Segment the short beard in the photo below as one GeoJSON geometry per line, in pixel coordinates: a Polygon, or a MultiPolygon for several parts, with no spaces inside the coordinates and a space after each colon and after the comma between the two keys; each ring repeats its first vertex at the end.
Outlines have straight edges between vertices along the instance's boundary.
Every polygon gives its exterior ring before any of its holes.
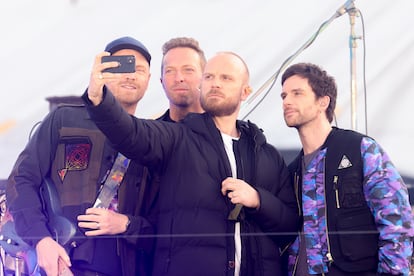
{"type": "Polygon", "coordinates": [[[238,106],[237,104],[229,103],[226,102],[222,104],[215,104],[218,102],[214,101],[206,102],[202,97],[201,99],[201,107],[208,113],[213,116],[218,117],[229,116],[233,114],[237,110],[238,106]]]}

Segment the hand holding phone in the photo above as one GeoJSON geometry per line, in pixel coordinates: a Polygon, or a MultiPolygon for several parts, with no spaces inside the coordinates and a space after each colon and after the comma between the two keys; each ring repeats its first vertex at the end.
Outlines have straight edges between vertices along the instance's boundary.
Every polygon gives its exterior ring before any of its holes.
{"type": "Polygon", "coordinates": [[[107,68],[101,72],[121,73],[134,73],[135,71],[135,56],[131,55],[121,55],[119,56],[103,56],[101,60],[103,64],[105,62],[110,62],[117,61],[119,65],[116,67],[107,68]]]}

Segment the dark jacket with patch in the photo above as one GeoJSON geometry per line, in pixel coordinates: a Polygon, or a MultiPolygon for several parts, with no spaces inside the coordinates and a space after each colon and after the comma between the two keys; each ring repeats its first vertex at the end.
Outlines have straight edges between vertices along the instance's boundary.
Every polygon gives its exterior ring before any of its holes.
{"type": "MultiPolygon", "coordinates": [[[[64,216],[70,219],[77,226],[77,216],[84,213],[87,208],[92,207],[97,195],[98,190],[107,172],[111,167],[117,152],[110,146],[104,136],[90,119],[84,106],[62,106],[48,114],[18,158],[9,179],[9,184],[7,188],[7,203],[14,220],[17,233],[28,243],[34,247],[43,237],[51,236],[48,226],[48,219],[43,209],[39,191],[43,179],[47,178],[51,179],[57,188],[64,216]]],[[[72,262],[86,261],[85,268],[96,257],[97,249],[101,250],[104,257],[99,261],[104,264],[120,255],[122,273],[118,270],[116,275],[136,275],[137,271],[145,272],[146,259],[138,262],[138,266],[135,265],[135,258],[147,258],[143,248],[151,248],[151,239],[137,239],[138,235],[152,234],[152,226],[140,215],[145,215],[145,211],[140,207],[142,203],[138,201],[144,171],[142,166],[132,161],[118,192],[118,211],[129,216],[131,223],[126,232],[116,236],[112,249],[108,248],[106,240],[114,240],[100,237],[94,238],[85,238],[82,229],[77,228],[77,233],[71,244],[77,246],[70,248],[72,262]]]]}
{"type": "MultiPolygon", "coordinates": [[[[376,271],[378,266],[378,231],[371,211],[365,199],[363,189],[364,178],[363,171],[363,161],[361,155],[361,141],[364,136],[354,131],[339,129],[334,127],[321,148],[327,150],[324,162],[324,194],[326,202],[327,238],[329,244],[327,254],[333,257],[333,263],[342,270],[348,272],[376,271]]],[[[289,166],[289,170],[295,175],[295,187],[297,191],[298,201],[302,206],[302,163],[303,151],[289,166]]]]}
{"type": "MultiPolygon", "coordinates": [[[[412,211],[408,197],[407,187],[387,154],[376,141],[371,138],[351,130],[338,129],[334,127],[324,143],[304,170],[302,180],[302,161],[303,151],[289,167],[290,171],[295,174],[295,185],[304,220],[303,226],[308,260],[308,269],[315,274],[327,272],[331,275],[337,275],[329,267],[336,267],[349,274],[358,275],[365,271],[387,275],[408,275],[410,267],[412,251],[412,240],[414,233],[412,211]]],[[[288,248],[290,272],[294,272],[299,250],[299,239],[288,248]]]]}

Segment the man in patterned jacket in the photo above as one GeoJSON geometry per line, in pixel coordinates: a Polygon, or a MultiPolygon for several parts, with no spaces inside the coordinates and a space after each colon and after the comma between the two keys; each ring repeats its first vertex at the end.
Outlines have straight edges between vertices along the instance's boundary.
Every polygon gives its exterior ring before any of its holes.
{"type": "Polygon", "coordinates": [[[303,221],[299,235],[289,249],[289,275],[359,275],[408,275],[412,250],[412,239],[414,234],[413,221],[407,188],[389,157],[374,139],[351,130],[344,130],[331,126],[336,103],[337,91],[335,80],[315,64],[300,63],[287,68],[282,77],[282,93],[284,117],[286,124],[297,129],[303,148],[300,154],[289,166],[290,170],[294,177],[298,200],[301,206],[303,221]]]}

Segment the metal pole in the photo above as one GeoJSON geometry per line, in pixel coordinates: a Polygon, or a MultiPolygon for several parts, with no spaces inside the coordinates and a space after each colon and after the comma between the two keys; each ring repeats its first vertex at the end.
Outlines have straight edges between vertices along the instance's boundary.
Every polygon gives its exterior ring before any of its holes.
{"type": "Polygon", "coordinates": [[[350,49],[351,69],[351,73],[350,71],[351,77],[351,127],[353,130],[357,130],[357,93],[356,70],[356,49],[357,45],[356,40],[359,37],[356,37],[354,28],[355,24],[356,11],[354,7],[348,10],[350,22],[350,32],[349,45],[350,49]]]}
{"type": "MultiPolygon", "coordinates": [[[[270,92],[280,72],[282,72],[294,59],[314,42],[317,37],[332,21],[346,13],[348,13],[350,9],[355,9],[354,2],[356,0],[347,0],[344,4],[339,7],[334,14],[319,27],[315,34],[314,34],[293,54],[286,59],[275,73],[256,91],[250,95],[248,99],[243,104],[241,109],[241,113],[246,113],[240,117],[244,121],[258,105],[261,104],[264,99],[270,92]],[[259,95],[260,95],[265,92],[263,96],[255,103],[254,103],[259,95]],[[248,112],[243,112],[244,108],[248,108],[248,112]],[[253,107],[250,107],[250,104],[254,104],[253,107]]],[[[353,24],[352,26],[352,34],[353,32],[353,24]]]]}

